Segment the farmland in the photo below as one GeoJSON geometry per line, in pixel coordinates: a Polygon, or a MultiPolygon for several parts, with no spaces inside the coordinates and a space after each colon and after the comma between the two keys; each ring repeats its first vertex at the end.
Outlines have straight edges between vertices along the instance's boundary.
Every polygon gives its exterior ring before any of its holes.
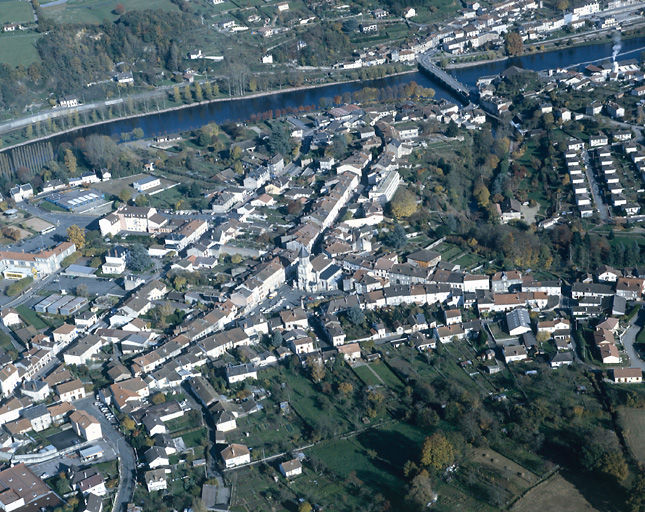
{"type": "MultiPolygon", "coordinates": [[[[108,0],[69,0],[67,3],[51,6],[43,5],[44,12],[55,21],[61,23],[82,23],[99,24],[106,20],[112,21],[118,17],[113,11],[115,7],[116,3],[108,0]]],[[[129,0],[126,4],[128,10],[145,9],[157,8],[158,9],[173,10],[178,9],[168,0],[129,0]]]]}
{"type": "Polygon", "coordinates": [[[0,25],[3,25],[7,23],[27,23],[33,21],[33,11],[31,6],[27,1],[21,0],[0,0],[0,25]]]}
{"type": "Polygon", "coordinates": [[[532,489],[510,509],[513,512],[542,512],[546,510],[566,510],[580,512],[593,512],[598,511],[584,497],[576,488],[573,484],[566,480],[561,475],[557,475],[532,489]]]}
{"type": "Polygon", "coordinates": [[[0,34],[0,63],[4,63],[13,66],[21,65],[26,66],[35,62],[39,61],[39,56],[35,46],[36,42],[41,36],[41,34],[30,32],[17,32],[19,33],[0,34]]]}

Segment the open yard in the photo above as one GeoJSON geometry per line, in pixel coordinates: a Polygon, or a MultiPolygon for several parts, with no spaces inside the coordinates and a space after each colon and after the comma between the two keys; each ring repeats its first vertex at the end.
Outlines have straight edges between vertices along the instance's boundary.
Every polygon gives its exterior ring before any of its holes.
{"type": "Polygon", "coordinates": [[[571,483],[566,480],[559,474],[532,489],[510,509],[514,512],[543,512],[546,510],[556,510],[582,512],[593,512],[597,511],[571,483]]]}
{"type": "Polygon", "coordinates": [[[0,25],[3,25],[7,23],[27,23],[33,21],[33,11],[29,2],[25,0],[0,0],[0,25]]]}
{"type": "MultiPolygon", "coordinates": [[[[93,23],[98,24],[105,20],[113,20],[118,17],[113,11],[117,3],[110,0],[69,0],[68,2],[52,6],[45,4],[43,6],[44,13],[59,23],[93,23]]],[[[178,8],[168,0],[128,0],[128,2],[123,2],[127,10],[159,9],[174,10],[178,8]]]]}
{"type": "Polygon", "coordinates": [[[619,410],[620,421],[628,444],[635,457],[642,463],[645,463],[645,409],[637,409],[624,407],[619,410]]]}

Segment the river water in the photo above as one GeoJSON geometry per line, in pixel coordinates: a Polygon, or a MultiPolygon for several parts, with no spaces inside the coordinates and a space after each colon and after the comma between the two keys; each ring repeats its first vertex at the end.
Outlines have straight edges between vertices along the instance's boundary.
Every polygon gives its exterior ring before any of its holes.
{"type": "MultiPolygon", "coordinates": [[[[253,114],[291,107],[314,105],[318,106],[321,98],[329,98],[366,87],[382,88],[404,84],[414,81],[425,87],[435,88],[437,98],[443,98],[456,102],[458,101],[451,93],[422,72],[417,72],[369,81],[345,83],[274,94],[253,98],[217,102],[156,114],[150,114],[143,117],[115,121],[92,127],[82,128],[74,132],[53,137],[54,144],[95,133],[117,136],[138,127],[142,129],[146,137],[191,130],[213,121],[219,124],[229,121],[248,120],[253,114]]],[[[503,61],[484,64],[466,68],[452,70],[451,73],[465,84],[474,85],[478,78],[482,76],[498,74],[513,65],[532,70],[541,70],[559,67],[569,67],[603,60],[611,57],[613,43],[609,42],[574,47],[518,57],[503,61]]],[[[640,60],[640,54],[645,48],[645,36],[623,41],[619,59],[635,58],[640,60]]]]}

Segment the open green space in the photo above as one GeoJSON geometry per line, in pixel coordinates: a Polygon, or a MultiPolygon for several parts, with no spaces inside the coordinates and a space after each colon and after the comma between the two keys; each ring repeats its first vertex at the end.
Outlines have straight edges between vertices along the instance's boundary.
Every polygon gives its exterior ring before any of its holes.
{"type": "MultiPolygon", "coordinates": [[[[41,34],[30,32],[21,32],[17,33],[0,34],[0,62],[12,66],[16,66],[21,65],[26,67],[34,62],[39,61],[39,56],[35,46],[36,42],[41,36],[41,34]]],[[[0,3],[0,9],[2,8],[0,3]]]]}
{"type": "Polygon", "coordinates": [[[37,312],[28,307],[24,305],[20,305],[16,307],[16,309],[22,319],[28,324],[32,326],[37,330],[46,329],[48,325],[40,316],[37,312]]]}
{"type": "Polygon", "coordinates": [[[0,26],[9,23],[27,23],[33,21],[33,10],[29,2],[22,0],[0,0],[0,26]]]}
{"type": "Polygon", "coordinates": [[[366,385],[371,386],[378,386],[382,384],[378,377],[370,369],[368,365],[363,365],[354,367],[353,369],[356,374],[366,385]]]}
{"type": "MultiPolygon", "coordinates": [[[[105,20],[114,20],[119,16],[113,13],[117,2],[106,0],[70,0],[66,3],[48,7],[45,3],[43,9],[45,14],[57,22],[62,23],[88,23],[97,24],[101,23],[105,20]]],[[[123,3],[127,10],[159,9],[172,10],[177,10],[177,7],[168,0],[129,0],[123,3]]]]}

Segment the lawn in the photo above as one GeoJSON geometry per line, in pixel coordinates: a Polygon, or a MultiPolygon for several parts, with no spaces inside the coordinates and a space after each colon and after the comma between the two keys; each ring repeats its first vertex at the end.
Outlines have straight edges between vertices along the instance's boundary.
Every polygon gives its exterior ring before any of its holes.
{"type": "Polygon", "coordinates": [[[620,421],[623,428],[627,443],[634,455],[641,463],[645,463],[645,409],[636,409],[622,407],[619,411],[620,421]]]}
{"type": "Polygon", "coordinates": [[[402,510],[406,484],[402,474],[402,468],[407,461],[418,458],[419,449],[425,435],[421,430],[406,424],[397,422],[369,430],[349,439],[334,440],[322,443],[306,453],[331,471],[338,481],[351,481],[357,479],[370,488],[379,489],[381,494],[393,504],[393,510],[402,510]]]}
{"type": "Polygon", "coordinates": [[[595,512],[597,511],[584,497],[573,484],[566,480],[561,475],[557,475],[532,489],[510,509],[513,512],[542,512],[546,510],[563,510],[579,512],[595,512]]]}
{"type": "Polygon", "coordinates": [[[207,436],[206,427],[202,427],[186,434],[182,435],[182,440],[183,438],[186,447],[189,448],[199,446],[201,446],[203,442],[207,436]]]}
{"type": "MultiPolygon", "coordinates": [[[[49,7],[43,4],[43,12],[57,22],[62,23],[88,23],[99,24],[106,20],[114,21],[118,16],[112,12],[117,2],[110,0],[70,0],[66,3],[49,7]]],[[[161,9],[177,11],[177,7],[168,0],[129,0],[123,3],[128,10],[161,9]]]]}
{"type": "Polygon", "coordinates": [[[368,365],[363,365],[354,367],[353,369],[356,374],[366,385],[371,386],[377,386],[382,385],[381,381],[378,378],[370,369],[368,365]]]}
{"type": "Polygon", "coordinates": [[[33,11],[31,5],[26,0],[0,0],[0,25],[3,25],[7,23],[27,23],[33,21],[33,11]]]}
{"type": "Polygon", "coordinates": [[[371,367],[374,371],[385,383],[388,387],[397,392],[401,392],[404,386],[400,379],[391,371],[385,363],[380,362],[372,363],[371,367]]]}
{"type": "Polygon", "coordinates": [[[28,307],[24,305],[16,306],[16,309],[20,316],[24,321],[38,330],[45,329],[48,327],[48,324],[44,322],[37,312],[28,307]]]}
{"type": "MultiPolygon", "coordinates": [[[[20,65],[27,66],[34,62],[39,61],[39,56],[35,46],[36,42],[41,36],[41,34],[30,32],[19,32],[21,33],[0,34],[0,63],[4,63],[13,67],[20,65]]],[[[0,10],[0,15],[3,13],[0,10]]]]}

